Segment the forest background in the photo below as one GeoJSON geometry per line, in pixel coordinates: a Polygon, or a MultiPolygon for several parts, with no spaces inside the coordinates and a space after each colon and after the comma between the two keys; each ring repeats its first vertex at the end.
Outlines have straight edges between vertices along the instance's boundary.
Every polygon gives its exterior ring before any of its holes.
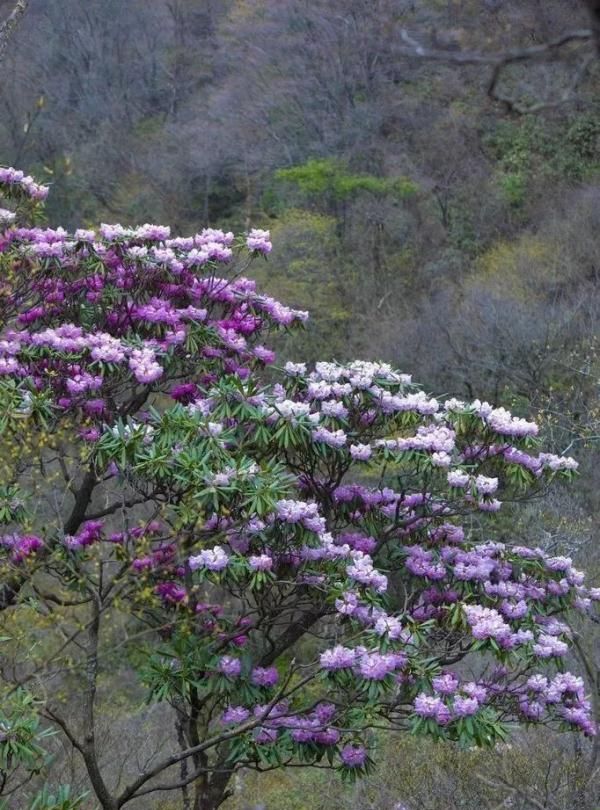
{"type": "MultiPolygon", "coordinates": [[[[491,92],[492,65],[460,63],[459,53],[499,53],[542,46],[568,31],[590,27],[585,5],[577,0],[430,0],[85,0],[32,0],[3,61],[0,91],[0,162],[25,169],[53,187],[47,208],[49,225],[92,226],[102,221],[169,222],[181,234],[211,225],[239,231],[252,227],[270,228],[275,248],[257,276],[271,294],[312,314],[308,331],[282,340],[279,350],[293,360],[380,358],[412,374],[432,390],[535,411],[553,450],[575,454],[582,465],[580,483],[528,507],[520,524],[499,529],[553,552],[570,554],[596,578],[600,570],[598,442],[600,438],[598,323],[600,315],[600,68],[591,43],[575,40],[532,59],[505,65],[491,92]],[[446,59],[420,58],[418,44],[446,59]]],[[[277,772],[256,782],[249,774],[227,810],[265,807],[285,810],[406,806],[410,810],[448,808],[573,808],[598,810],[598,745],[528,730],[495,753],[464,752],[411,739],[391,740],[383,766],[361,786],[346,789],[319,775],[277,772]]],[[[600,653],[593,627],[580,638],[579,665],[600,689],[600,653]]],[[[115,721],[128,684],[116,684],[115,721]]],[[[14,4],[0,0],[0,18],[14,4]]]]}

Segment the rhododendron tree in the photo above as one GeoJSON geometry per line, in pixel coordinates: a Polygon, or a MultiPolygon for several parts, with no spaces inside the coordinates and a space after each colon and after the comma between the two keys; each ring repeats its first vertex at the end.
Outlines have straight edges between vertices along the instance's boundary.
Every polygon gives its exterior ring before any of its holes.
{"type": "MultiPolygon", "coordinates": [[[[46,189],[13,169],[2,169],[0,183],[10,209],[0,211],[0,263],[3,323],[0,348],[3,441],[10,448],[1,497],[2,606],[7,614],[35,610],[49,618],[48,634],[5,678],[7,694],[17,685],[46,730],[54,728],[81,757],[92,793],[104,810],[116,810],[144,797],[180,790],[184,807],[211,810],[223,803],[238,768],[329,767],[350,780],[370,771],[379,734],[406,730],[476,746],[495,744],[514,723],[547,723],[590,736],[596,730],[583,679],[564,670],[570,635],[568,611],[593,611],[600,589],[588,588],[572,561],[528,546],[525,538],[489,539],[498,512],[541,493],[554,479],[574,476],[576,461],[541,451],[537,424],[481,401],[437,400],[384,362],[289,363],[262,373],[276,358],[264,341],[277,330],[297,327],[308,317],[257,291],[244,272],[249,261],[270,252],[269,232],[256,230],[241,237],[210,228],[192,237],[175,237],[167,227],[106,225],[73,233],[29,224],[40,212],[46,189]],[[144,761],[126,762],[118,776],[104,763],[98,728],[111,695],[99,688],[112,674],[133,671],[149,700],[171,707],[176,727],[144,761]],[[35,447],[36,469],[24,465],[26,435],[44,437],[35,447]],[[51,508],[27,494],[41,476],[51,508]]],[[[11,733],[0,739],[1,766],[8,785],[32,764],[7,753],[11,733]]],[[[142,745],[132,725],[126,748],[142,745]]],[[[34,728],[25,743],[39,747],[34,728]]]]}

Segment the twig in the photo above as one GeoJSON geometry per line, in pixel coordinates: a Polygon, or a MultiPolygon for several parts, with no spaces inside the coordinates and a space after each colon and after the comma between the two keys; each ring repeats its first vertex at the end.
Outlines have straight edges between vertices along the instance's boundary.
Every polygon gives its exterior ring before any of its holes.
{"type": "Polygon", "coordinates": [[[476,778],[488,786],[497,789],[508,789],[531,805],[539,810],[559,810],[558,806],[553,802],[548,801],[544,804],[526,793],[516,786],[510,783],[501,777],[497,777],[497,781],[488,778],[477,771],[475,774],[476,778]]]}

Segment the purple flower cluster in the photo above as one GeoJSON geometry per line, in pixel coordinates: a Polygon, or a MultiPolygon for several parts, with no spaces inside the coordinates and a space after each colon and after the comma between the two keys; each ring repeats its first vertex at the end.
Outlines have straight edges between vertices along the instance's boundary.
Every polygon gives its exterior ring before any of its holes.
{"type": "Polygon", "coordinates": [[[219,660],[218,671],[229,678],[236,678],[240,676],[242,669],[241,661],[237,658],[229,656],[224,656],[219,660]]]}
{"type": "Polygon", "coordinates": [[[331,431],[323,427],[322,427],[312,432],[313,441],[317,442],[321,442],[331,447],[338,449],[346,445],[347,437],[343,430],[339,429],[334,431],[331,431]]]}
{"type": "Polygon", "coordinates": [[[277,684],[279,677],[278,670],[274,667],[257,667],[252,670],[251,676],[251,680],[254,685],[269,688],[277,684]]]}
{"type": "Polygon", "coordinates": [[[493,609],[476,605],[467,605],[464,609],[467,619],[470,625],[473,637],[480,640],[485,639],[493,639],[503,646],[510,647],[513,643],[513,635],[511,626],[507,623],[497,611],[493,609]]]}
{"type": "Polygon", "coordinates": [[[102,539],[103,526],[103,522],[99,520],[94,520],[83,523],[77,534],[73,536],[65,535],[64,539],[64,543],[67,548],[71,550],[77,550],[91,545],[102,539]]]}
{"type": "Polygon", "coordinates": [[[475,400],[473,407],[491,429],[498,434],[520,438],[537,435],[538,431],[537,424],[514,416],[504,408],[494,408],[487,403],[482,403],[475,400]]]}
{"type": "Polygon", "coordinates": [[[15,213],[6,209],[0,207],[0,225],[10,225],[15,221],[16,217],[15,213]]]}
{"type": "Polygon", "coordinates": [[[163,582],[158,584],[155,589],[156,594],[166,603],[178,604],[183,602],[187,596],[187,590],[181,585],[172,581],[170,582],[163,582]]]}
{"type": "Polygon", "coordinates": [[[381,654],[377,652],[366,652],[360,656],[358,663],[358,674],[363,678],[367,680],[381,681],[401,667],[407,662],[404,656],[393,653],[381,654]]]}
{"type": "Polygon", "coordinates": [[[287,701],[281,701],[270,707],[259,705],[255,706],[252,711],[243,706],[229,706],[220,718],[223,724],[241,724],[252,718],[258,724],[253,734],[254,742],[263,745],[268,745],[277,741],[280,729],[287,730],[294,742],[301,745],[308,743],[326,746],[334,746],[341,740],[341,732],[332,724],[337,710],[335,704],[320,702],[310,712],[301,713],[291,710],[287,701]]]}
{"type": "Polygon", "coordinates": [[[476,714],[488,698],[488,689],[485,685],[473,682],[460,683],[456,675],[451,672],[432,678],[433,695],[429,695],[423,692],[416,697],[413,704],[416,716],[427,718],[433,718],[439,725],[444,726],[463,717],[470,717],[476,714]]]}
{"type": "Polygon", "coordinates": [[[340,752],[340,758],[343,764],[348,768],[359,768],[363,766],[367,759],[367,752],[363,745],[349,744],[344,746],[340,752]]]}
{"type": "MultiPolygon", "coordinates": [[[[200,519],[192,553],[168,520],[162,528],[139,527],[105,536],[102,521],[88,521],[56,546],[61,559],[76,565],[96,542],[130,561],[127,575],[161,600],[157,606],[168,614],[187,612],[199,647],[208,651],[207,683],[214,685],[224,724],[250,723],[244,731],[257,745],[274,745],[281,737],[300,746],[336,746],[343,767],[362,768],[367,762],[367,749],[341,729],[350,728],[340,706],[348,696],[360,707],[390,689],[412,703],[417,724],[431,729],[433,721],[451,734],[483,721],[497,709],[529,720],[557,719],[590,734],[593,728],[582,682],[572,675],[509,678],[506,670],[480,683],[462,683],[454,672],[438,670],[432,651],[439,638],[461,632],[472,648],[503,660],[507,649],[527,665],[565,655],[569,639],[567,628],[554,615],[566,605],[588,609],[600,596],[600,589],[587,589],[571,559],[524,547],[472,541],[464,531],[474,513],[494,513],[511,494],[514,464],[529,472],[522,479],[566,477],[578,466],[574,460],[542,452],[537,458],[526,450],[538,426],[486,403],[438,402],[385,363],[287,363],[280,383],[264,385],[256,373],[275,358],[263,341],[271,330],[303,322],[307,316],[257,292],[255,283],[228,271],[239,250],[266,255],[272,250],[269,231],[253,230],[236,243],[232,234],[210,228],[190,237],[173,237],[165,226],[145,224],[137,228],[103,224],[98,231],[14,227],[12,213],[0,213],[3,226],[0,250],[26,288],[26,305],[0,337],[0,373],[25,391],[19,417],[28,416],[44,395],[59,415],[76,408],[84,418],[79,437],[99,445],[85,450],[107,458],[106,477],[116,474],[158,487],[167,495],[189,492],[200,519]],[[331,647],[318,652],[317,682],[339,691],[335,704],[313,703],[305,711],[282,701],[261,706],[235,705],[274,693],[285,664],[246,667],[239,656],[242,646],[255,653],[272,620],[277,637],[318,592],[318,603],[327,605],[331,647]],[[118,405],[143,384],[179,403],[164,413],[132,413],[125,422],[117,421],[118,405]],[[388,575],[405,579],[411,593],[401,613],[384,609],[388,575]],[[356,484],[366,461],[383,471],[378,485],[356,484]],[[208,599],[223,604],[199,603],[187,580],[193,571],[208,599]],[[70,321],[85,310],[85,326],[70,321]],[[423,684],[423,671],[436,673],[423,684]],[[386,484],[399,479],[398,492],[386,484]]],[[[46,543],[35,535],[10,535],[0,541],[6,557],[16,564],[41,551],[46,543]]],[[[40,192],[14,170],[0,170],[0,183],[35,199],[40,192]]]]}
{"type": "Polygon", "coordinates": [[[246,244],[249,250],[264,254],[270,253],[272,249],[272,244],[270,238],[270,233],[268,230],[252,229],[249,233],[246,240],[246,244]]]}
{"type": "Polygon", "coordinates": [[[340,645],[325,651],[320,655],[320,663],[322,668],[326,670],[333,671],[343,669],[347,669],[353,667],[357,659],[357,653],[355,649],[344,647],[340,645]]]}
{"type": "Polygon", "coordinates": [[[362,444],[352,444],[349,449],[352,458],[356,461],[366,461],[370,459],[372,455],[372,447],[368,444],[362,444]]]}
{"type": "Polygon", "coordinates": [[[414,709],[416,714],[421,717],[428,718],[433,718],[440,725],[446,725],[450,720],[452,715],[450,710],[441,697],[428,695],[424,693],[420,693],[414,700],[414,709]]]}
{"type": "Polygon", "coordinates": [[[435,556],[433,551],[424,548],[418,545],[414,545],[406,548],[407,557],[405,562],[406,568],[412,575],[427,578],[431,580],[437,580],[444,579],[447,575],[446,566],[435,556]]]}
{"type": "Polygon", "coordinates": [[[229,558],[224,549],[220,546],[215,546],[211,549],[207,549],[203,550],[197,555],[190,557],[188,561],[189,566],[192,571],[202,568],[212,571],[218,572],[224,570],[227,566],[229,562],[229,558]]]}
{"type": "Polygon", "coordinates": [[[251,712],[247,708],[240,706],[230,706],[224,712],[221,719],[224,724],[239,724],[245,722],[250,716],[251,712]]]}
{"type": "Polygon", "coordinates": [[[290,524],[296,524],[300,523],[306,529],[313,532],[318,533],[325,530],[325,520],[320,516],[318,504],[314,502],[307,502],[285,499],[277,502],[276,507],[276,514],[278,519],[290,524]]]}
{"type": "Polygon", "coordinates": [[[0,187],[5,186],[8,191],[16,191],[36,202],[45,200],[49,192],[49,188],[35,182],[31,176],[25,175],[23,171],[17,170],[11,167],[6,168],[0,167],[0,187]]]}
{"type": "Polygon", "coordinates": [[[532,721],[541,721],[554,716],[582,730],[586,735],[591,736],[596,734],[597,730],[591,716],[591,707],[590,700],[586,699],[583,679],[568,672],[557,674],[551,679],[544,675],[538,674],[530,677],[519,695],[519,707],[521,712],[526,719],[532,721]]]}
{"type": "MultiPolygon", "coordinates": [[[[135,228],[104,224],[97,233],[81,229],[71,234],[61,228],[8,228],[0,245],[0,253],[10,256],[21,278],[30,279],[29,307],[18,314],[19,329],[5,334],[0,344],[0,374],[31,379],[37,389],[49,390],[62,409],[82,408],[89,417],[107,416],[115,384],[127,384],[122,371],[126,368],[138,384],[153,385],[167,377],[171,361],[183,362],[184,373],[192,374],[198,361],[185,351],[186,338],[200,325],[210,330],[216,340],[203,348],[199,359],[217,372],[213,379],[224,373],[246,379],[253,368],[273,361],[274,353],[262,344],[253,345],[261,333],[307,320],[307,313],[287,308],[270,297],[257,294],[254,282],[244,278],[229,279],[201,272],[207,266],[231,262],[233,235],[209,228],[192,237],[171,239],[169,228],[148,224],[135,228]],[[97,327],[86,332],[80,326],[64,322],[75,303],[97,308],[97,327]],[[102,400],[102,409],[87,406],[95,390],[111,394],[102,400]]],[[[0,170],[0,180],[7,188],[28,190],[41,198],[43,187],[31,186],[30,179],[13,170],[0,170]]],[[[267,253],[269,248],[266,232],[253,232],[250,251],[267,253]]],[[[2,216],[2,224],[10,224],[14,218],[10,211],[2,216]]]]}
{"type": "Polygon", "coordinates": [[[253,571],[270,571],[273,566],[273,561],[272,557],[266,554],[262,554],[255,556],[250,556],[248,559],[248,563],[250,567],[253,571]]]}
{"type": "Polygon", "coordinates": [[[379,593],[386,592],[388,583],[387,576],[383,574],[374,568],[373,562],[370,556],[360,551],[351,551],[352,564],[348,566],[346,571],[348,576],[351,579],[372,589],[379,593]]]}

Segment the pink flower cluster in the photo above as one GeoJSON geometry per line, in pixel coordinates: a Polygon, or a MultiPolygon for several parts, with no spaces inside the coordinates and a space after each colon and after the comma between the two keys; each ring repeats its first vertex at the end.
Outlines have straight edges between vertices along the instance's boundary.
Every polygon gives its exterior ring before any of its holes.
{"type": "MultiPolygon", "coordinates": [[[[5,334],[0,342],[0,374],[30,379],[38,390],[51,390],[54,402],[64,410],[81,407],[88,417],[107,416],[108,405],[127,384],[126,368],[140,385],[155,385],[167,378],[172,362],[186,375],[195,375],[199,360],[205,367],[204,379],[209,383],[225,373],[246,379],[255,366],[272,362],[275,354],[262,344],[253,345],[261,333],[307,320],[308,313],[286,307],[274,299],[257,293],[254,282],[244,278],[222,278],[214,272],[218,264],[230,264],[234,257],[233,234],[208,228],[192,237],[171,238],[169,228],[147,224],[136,228],[103,224],[98,232],[79,229],[73,235],[61,228],[7,228],[0,243],[0,253],[10,256],[20,277],[28,280],[30,306],[19,313],[19,328],[5,334]],[[213,334],[213,341],[204,341],[199,357],[192,356],[185,348],[188,337],[200,328],[213,334]],[[93,316],[94,327],[87,330],[68,321],[81,305],[93,316]],[[102,409],[86,406],[94,389],[104,401],[102,409]]],[[[24,188],[43,197],[42,192],[18,171],[0,169],[0,183],[11,188],[24,188]]],[[[248,238],[248,249],[253,253],[269,252],[268,232],[253,231],[248,238]]],[[[8,224],[15,218],[8,211],[1,221],[8,224]]]]}

